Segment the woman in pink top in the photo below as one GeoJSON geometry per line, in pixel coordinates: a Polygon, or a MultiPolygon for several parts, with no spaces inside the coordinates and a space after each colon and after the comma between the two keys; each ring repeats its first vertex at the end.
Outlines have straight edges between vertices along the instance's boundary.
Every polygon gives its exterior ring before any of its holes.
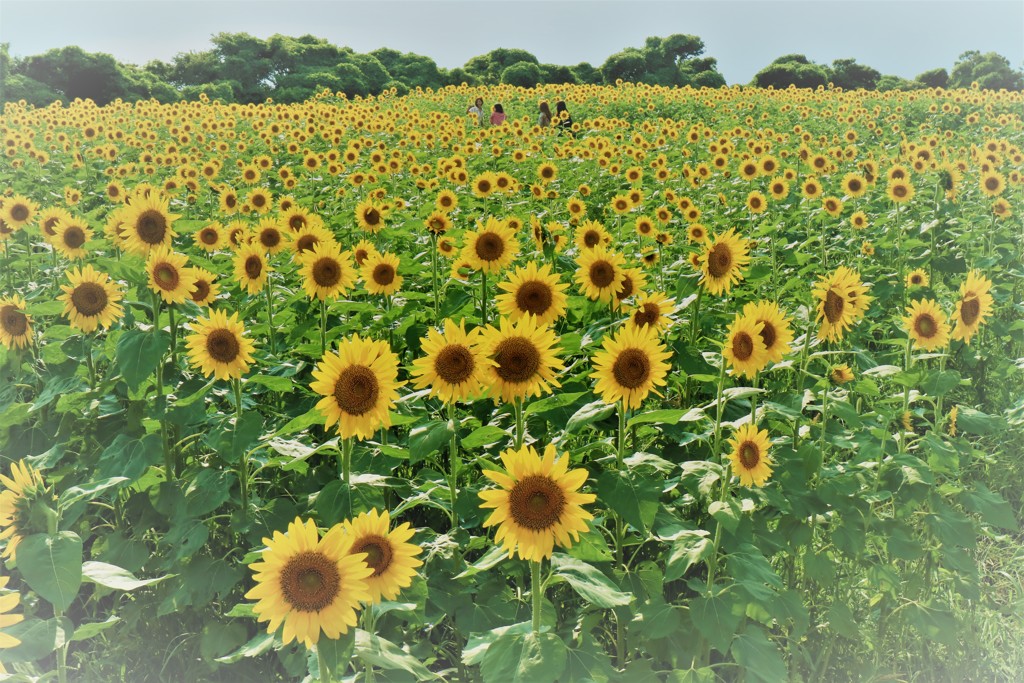
{"type": "Polygon", "coordinates": [[[493,105],[493,111],[490,117],[490,121],[491,125],[500,125],[506,120],[506,116],[503,110],[503,107],[500,103],[493,105]]]}

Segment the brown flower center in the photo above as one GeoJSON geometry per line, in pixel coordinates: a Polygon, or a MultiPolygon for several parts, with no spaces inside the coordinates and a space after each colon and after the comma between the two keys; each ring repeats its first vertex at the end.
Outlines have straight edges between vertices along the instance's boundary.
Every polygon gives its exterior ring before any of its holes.
{"type": "Polygon", "coordinates": [[[626,274],[619,289],[616,293],[616,298],[619,300],[623,300],[631,296],[634,290],[634,283],[632,278],[627,274],[626,274]]]}
{"type": "Polygon", "coordinates": [[[521,311],[539,316],[543,315],[551,307],[553,300],[552,291],[546,283],[538,281],[528,281],[520,286],[515,293],[516,306],[521,311]]]}
{"type": "Polygon", "coordinates": [[[136,221],[135,226],[135,231],[140,240],[148,244],[159,244],[164,241],[168,228],[166,217],[160,212],[156,210],[150,209],[143,212],[136,221]]]}
{"type": "Polygon", "coordinates": [[[26,315],[13,305],[7,305],[0,308],[0,324],[7,333],[13,337],[19,337],[25,334],[28,328],[28,320],[26,315]]]}
{"type": "Polygon", "coordinates": [[[830,324],[836,324],[842,319],[845,306],[845,299],[834,291],[830,289],[826,294],[823,309],[825,317],[830,324]]]}
{"type": "Polygon", "coordinates": [[[584,233],[583,240],[584,244],[589,248],[596,246],[601,240],[601,236],[597,231],[593,230],[589,230],[584,233]]]}
{"type": "Polygon", "coordinates": [[[322,287],[333,287],[340,281],[342,273],[341,265],[333,258],[325,257],[316,261],[311,268],[312,277],[317,286],[322,287]]]}
{"type": "Polygon", "coordinates": [[[477,189],[479,193],[485,194],[491,192],[491,182],[482,179],[477,182],[477,189]]]}
{"type": "Polygon", "coordinates": [[[649,356],[642,349],[630,348],[621,352],[616,359],[612,367],[612,373],[617,384],[628,389],[636,389],[640,387],[650,378],[651,364],[649,356]]]}
{"type": "Polygon", "coordinates": [[[241,352],[241,347],[238,339],[234,333],[229,329],[219,328],[211,331],[207,336],[206,343],[206,350],[210,357],[214,360],[221,363],[230,363],[235,361],[241,352]]]}
{"type": "Polygon", "coordinates": [[[226,207],[230,209],[235,207],[237,204],[237,196],[233,194],[229,193],[229,194],[225,195],[224,202],[226,207]]]}
{"type": "Polygon", "coordinates": [[[763,327],[760,333],[760,335],[765,345],[766,349],[771,349],[774,345],[778,336],[774,326],[768,321],[761,320],[763,327]]]}
{"type": "Polygon", "coordinates": [[[304,252],[312,250],[315,245],[319,244],[319,239],[313,235],[308,234],[300,237],[296,242],[296,247],[299,252],[304,252]]]}
{"type": "Polygon", "coordinates": [[[606,260],[598,260],[591,264],[589,271],[589,277],[592,284],[599,289],[603,289],[611,285],[615,279],[615,266],[606,260]]]}
{"type": "Polygon", "coordinates": [[[56,236],[55,226],[61,220],[57,217],[50,217],[44,221],[41,225],[42,231],[46,233],[50,237],[56,236]]]}
{"type": "Polygon", "coordinates": [[[373,271],[372,277],[375,283],[382,286],[388,286],[394,282],[396,273],[394,268],[391,264],[384,263],[376,265],[373,271]]]}
{"type": "Polygon", "coordinates": [[[200,240],[203,244],[210,245],[214,245],[218,242],[219,236],[216,229],[207,227],[200,232],[200,240]]]}
{"type": "Polygon", "coordinates": [[[261,193],[255,193],[250,200],[254,207],[261,208],[266,205],[267,201],[267,197],[261,193]]]}
{"type": "Polygon", "coordinates": [[[78,249],[86,242],[86,236],[84,230],[78,226],[71,226],[64,232],[63,239],[65,245],[71,249],[78,249]]]}
{"type": "Polygon", "coordinates": [[[261,244],[269,249],[272,249],[280,244],[282,237],[280,231],[276,228],[266,228],[260,232],[260,240],[261,244]]]}
{"type": "Polygon", "coordinates": [[[753,355],[754,349],[754,345],[753,340],[747,332],[739,332],[733,337],[731,345],[734,358],[739,361],[746,361],[753,355]]]}
{"type": "Polygon", "coordinates": [[[999,182],[998,178],[994,177],[989,177],[985,179],[985,187],[990,191],[995,191],[999,186],[999,182]]]}
{"type": "Polygon", "coordinates": [[[319,551],[303,551],[290,558],[280,573],[280,587],[286,601],[292,608],[301,612],[319,612],[333,603],[339,592],[341,582],[336,563],[319,551]]]}
{"type": "Polygon", "coordinates": [[[431,217],[428,222],[428,228],[432,233],[439,234],[445,232],[446,228],[447,228],[445,220],[439,217],[431,217]]]}
{"type": "Polygon", "coordinates": [[[928,312],[917,316],[914,322],[914,329],[918,336],[925,339],[929,339],[935,336],[938,330],[938,325],[935,319],[928,312]]]}
{"type": "Polygon", "coordinates": [[[498,260],[502,256],[505,251],[505,243],[501,236],[492,232],[485,232],[477,238],[474,246],[476,254],[481,260],[489,262],[498,260]]]}
{"type": "Polygon", "coordinates": [[[153,269],[153,278],[158,287],[165,290],[172,291],[177,288],[180,278],[177,268],[172,263],[162,262],[156,264],[153,269]]]}
{"type": "Polygon", "coordinates": [[[862,187],[860,180],[856,179],[851,179],[848,183],[848,191],[852,194],[860,191],[862,187]]]}
{"type": "Polygon", "coordinates": [[[469,349],[460,344],[449,344],[439,351],[434,362],[434,369],[438,376],[447,383],[455,385],[463,382],[471,376],[475,368],[475,362],[472,354],[469,349]]]}
{"type": "Polygon", "coordinates": [[[365,564],[374,571],[370,578],[381,576],[390,566],[393,559],[393,550],[389,540],[379,535],[371,535],[362,539],[352,546],[351,554],[366,553],[365,564]]]}
{"type": "Polygon", "coordinates": [[[637,325],[642,327],[656,324],[660,318],[660,308],[657,304],[651,303],[646,303],[634,312],[633,317],[634,321],[637,325]]]}
{"type": "Polygon", "coordinates": [[[379,211],[375,208],[370,208],[364,212],[364,220],[369,226],[374,226],[380,223],[381,217],[379,211]]]}
{"type": "Polygon", "coordinates": [[[211,289],[210,283],[202,279],[197,279],[195,283],[196,289],[191,295],[192,300],[198,303],[205,301],[208,296],[209,296],[211,289]]]}
{"type": "Polygon", "coordinates": [[[756,443],[749,441],[745,441],[739,447],[738,452],[738,456],[743,467],[748,470],[754,469],[759,463],[761,459],[760,449],[756,443]]]}
{"type": "Polygon", "coordinates": [[[377,403],[380,388],[376,375],[369,367],[358,365],[352,365],[342,371],[335,385],[333,394],[339,408],[347,414],[359,416],[371,410],[377,403]]]}
{"type": "Polygon", "coordinates": [[[512,518],[519,526],[533,530],[547,530],[558,522],[566,505],[566,498],[561,488],[549,476],[539,475],[530,475],[518,481],[509,493],[509,508],[512,518]]]}
{"type": "Polygon", "coordinates": [[[973,325],[979,319],[981,306],[979,297],[968,295],[963,298],[960,310],[960,317],[962,322],[968,326],[973,325]]]}
{"type": "Polygon", "coordinates": [[[711,277],[716,278],[720,278],[725,276],[729,273],[733,260],[731,250],[728,245],[723,243],[713,246],[708,254],[707,261],[708,271],[711,277]]]}
{"type": "Polygon", "coordinates": [[[303,228],[306,224],[306,220],[302,215],[298,214],[294,214],[289,218],[288,223],[290,229],[294,231],[298,231],[303,228]]]}
{"type": "Polygon", "coordinates": [[[25,221],[29,218],[30,212],[28,206],[18,203],[11,207],[10,214],[13,220],[19,222],[25,221]]]}
{"type": "Polygon", "coordinates": [[[497,365],[495,371],[503,381],[511,383],[523,383],[532,379],[540,369],[541,359],[540,352],[531,340],[525,337],[510,337],[501,341],[496,347],[494,359],[497,365]]]}
{"type": "Polygon", "coordinates": [[[108,302],[108,297],[106,291],[101,285],[91,282],[83,282],[74,289],[71,294],[71,299],[72,303],[79,314],[86,317],[99,315],[107,306],[108,302]]]}
{"type": "Polygon", "coordinates": [[[894,196],[898,198],[904,198],[907,194],[907,188],[903,185],[898,184],[894,185],[892,191],[894,196]]]}
{"type": "Polygon", "coordinates": [[[254,255],[247,257],[244,263],[244,270],[248,278],[254,280],[260,278],[263,270],[263,261],[261,257],[254,255]]]}

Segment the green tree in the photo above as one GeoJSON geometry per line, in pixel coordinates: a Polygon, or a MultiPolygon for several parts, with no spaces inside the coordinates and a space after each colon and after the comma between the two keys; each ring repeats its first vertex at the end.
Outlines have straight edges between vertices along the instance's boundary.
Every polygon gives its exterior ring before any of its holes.
{"type": "Polygon", "coordinates": [[[111,55],[102,53],[88,53],[75,45],[51,50],[39,55],[27,57],[15,66],[12,71],[44,84],[60,93],[68,100],[79,98],[90,98],[101,106],[126,95],[125,79],[119,64],[111,55]]]}
{"type": "Polygon", "coordinates": [[[499,83],[502,75],[507,68],[519,62],[528,62],[539,66],[539,60],[531,53],[522,49],[510,48],[499,48],[472,58],[464,66],[465,70],[476,77],[479,83],[490,85],[499,83]]]}
{"type": "Polygon", "coordinates": [[[915,82],[895,75],[882,75],[877,84],[877,90],[880,92],[885,92],[893,90],[911,90],[920,85],[915,82]]]}
{"type": "Polygon", "coordinates": [[[830,79],[833,84],[846,90],[862,89],[874,91],[881,76],[880,72],[871,67],[857,63],[855,59],[848,58],[834,60],[830,70],[830,79]]]}
{"type": "Polygon", "coordinates": [[[613,84],[619,79],[624,81],[637,82],[647,73],[647,65],[645,53],[635,48],[628,48],[608,57],[601,68],[602,76],[606,84],[613,84]]]}
{"type": "Polygon", "coordinates": [[[582,62],[570,68],[579,84],[599,84],[603,82],[601,71],[587,62],[582,62]]]}
{"type": "Polygon", "coordinates": [[[359,96],[364,97],[370,94],[370,89],[362,72],[356,65],[349,63],[342,63],[336,66],[334,74],[338,80],[338,86],[336,89],[344,93],[350,97],[359,96]]]}
{"type": "Polygon", "coordinates": [[[532,87],[542,81],[542,72],[539,64],[523,61],[514,64],[505,69],[501,75],[501,83],[506,84],[523,87],[532,87]]]}
{"type": "Polygon", "coordinates": [[[574,84],[579,83],[571,67],[549,64],[540,64],[541,82],[548,84],[574,84]]]}
{"type": "Polygon", "coordinates": [[[353,52],[345,57],[340,64],[350,64],[356,66],[362,74],[370,94],[376,94],[382,91],[387,83],[392,80],[392,76],[379,60],[372,55],[353,52]]]}
{"type": "Polygon", "coordinates": [[[1019,70],[1014,70],[1006,57],[994,52],[982,53],[978,51],[968,51],[959,56],[950,74],[949,83],[949,88],[966,88],[975,82],[982,88],[995,90],[1003,88],[1010,90],[1019,90],[1024,89],[1024,74],[1019,70]]]}
{"type": "Polygon", "coordinates": [[[706,87],[715,88],[724,86],[726,83],[724,78],[717,69],[717,60],[712,57],[701,57],[687,60],[680,65],[679,70],[683,85],[690,85],[694,87],[706,87]]]}
{"type": "Polygon", "coordinates": [[[921,73],[914,79],[927,87],[936,88],[947,88],[949,81],[949,74],[945,68],[937,68],[921,73]]]}
{"type": "Polygon", "coordinates": [[[781,89],[793,85],[799,88],[814,88],[825,85],[828,81],[828,73],[825,68],[809,61],[804,55],[796,54],[789,54],[778,58],[756,74],[753,80],[753,85],[764,88],[771,86],[777,89],[781,89]]]}
{"type": "Polygon", "coordinates": [[[238,89],[235,93],[236,99],[241,102],[260,102],[268,96],[273,85],[274,65],[268,43],[247,33],[222,33],[215,34],[211,41],[214,45],[214,52],[220,62],[219,79],[238,82],[238,89]]]}
{"type": "Polygon", "coordinates": [[[436,88],[444,84],[441,71],[435,62],[428,57],[412,53],[402,53],[389,48],[381,48],[370,53],[372,56],[376,57],[394,78],[406,84],[411,88],[419,87],[424,88],[430,87],[436,88]]]}

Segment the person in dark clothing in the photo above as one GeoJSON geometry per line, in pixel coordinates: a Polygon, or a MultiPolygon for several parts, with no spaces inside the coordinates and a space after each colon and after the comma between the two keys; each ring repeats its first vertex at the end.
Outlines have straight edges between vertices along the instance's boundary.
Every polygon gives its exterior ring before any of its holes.
{"type": "Polygon", "coordinates": [[[573,136],[572,125],[573,127],[573,120],[567,109],[567,107],[564,101],[558,101],[556,104],[555,119],[561,132],[565,132],[573,136]]]}

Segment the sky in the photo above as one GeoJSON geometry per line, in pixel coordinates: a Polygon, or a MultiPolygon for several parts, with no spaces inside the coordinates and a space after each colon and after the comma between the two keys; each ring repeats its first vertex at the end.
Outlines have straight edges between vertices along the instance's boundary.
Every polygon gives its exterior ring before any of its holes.
{"type": "Polygon", "coordinates": [[[211,35],[220,32],[247,32],[264,39],[275,33],[295,36],[311,34],[364,53],[382,46],[427,55],[448,69],[497,47],[526,49],[544,63],[572,65],[585,61],[599,67],[608,56],[626,47],[642,47],[645,37],[687,32],[705,40],[705,55],[717,58],[719,69],[729,84],[749,82],[755,73],[781,54],[802,53],[815,62],[827,64],[838,58],[853,58],[884,73],[910,78],[935,67],[950,69],[964,50],[996,51],[1007,57],[1015,68],[1024,67],[1024,0],[609,0],[334,0],[0,0],[0,42],[7,42],[13,56],[26,56],[73,44],[91,52],[107,52],[123,62],[142,64],[152,59],[170,60],[176,53],[209,49],[211,35]]]}

